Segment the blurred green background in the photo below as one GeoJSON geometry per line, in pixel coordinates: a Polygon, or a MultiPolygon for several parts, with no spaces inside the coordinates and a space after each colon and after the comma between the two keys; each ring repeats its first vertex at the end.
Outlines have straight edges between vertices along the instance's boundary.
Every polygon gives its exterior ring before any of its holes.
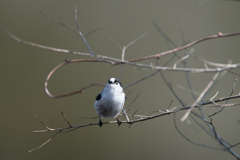
{"type": "MultiPolygon", "coordinates": [[[[74,13],[75,1],[39,0],[32,1],[0,0],[0,9],[1,83],[0,87],[1,101],[0,124],[1,128],[0,135],[0,159],[4,160],[13,159],[27,160],[54,159],[136,159],[140,160],[151,159],[183,159],[187,160],[214,159],[222,160],[229,159],[235,159],[229,153],[196,146],[189,143],[178,134],[173,124],[173,115],[165,116],[152,120],[135,124],[128,130],[128,125],[124,124],[119,127],[115,125],[105,125],[101,128],[97,126],[84,128],[65,134],[60,134],[42,148],[31,153],[27,151],[37,147],[52,136],[53,132],[34,134],[33,130],[45,129],[33,116],[36,115],[51,128],[67,126],[58,109],[62,109],[72,125],[85,124],[99,121],[95,120],[78,119],[77,115],[92,117],[97,116],[96,112],[93,106],[96,95],[102,90],[101,86],[89,89],[85,93],[58,99],[50,99],[44,91],[44,82],[46,77],[51,70],[66,59],[89,58],[68,54],[55,52],[28,46],[15,41],[4,32],[5,29],[24,40],[49,46],[83,52],[88,52],[83,40],[75,33],[43,16],[40,11],[44,12],[66,24],[75,28],[74,13]]],[[[149,34],[127,49],[125,58],[130,59],[162,52],[169,49],[164,40],[154,26],[152,21],[156,22],[159,26],[177,45],[181,46],[183,42],[181,35],[181,25],[184,16],[184,35],[187,42],[220,32],[226,33],[240,31],[240,3],[236,1],[215,0],[206,2],[193,0],[171,1],[146,1],[142,0],[134,1],[123,0],[119,1],[102,1],[78,0],[78,18],[81,31],[85,34],[97,28],[101,29],[87,37],[89,43],[94,53],[113,57],[121,58],[121,50],[109,39],[112,38],[120,44],[125,45],[150,30],[149,34]]],[[[75,63],[62,68],[55,73],[49,83],[50,92],[54,94],[68,93],[94,82],[106,83],[110,77],[119,78],[120,66],[112,67],[108,64],[95,63],[75,63]]],[[[159,74],[153,77],[127,89],[125,93],[131,92],[127,99],[125,106],[129,105],[138,93],[141,93],[139,98],[133,103],[131,113],[139,109],[138,114],[143,114],[147,112],[159,109],[166,109],[173,99],[172,107],[181,106],[166,86],[159,74]]],[[[240,63],[240,36],[207,41],[195,46],[195,54],[208,60],[219,63],[226,63],[231,60],[235,63],[240,63]]],[[[239,142],[240,123],[238,123],[240,110],[238,106],[227,108],[220,114],[214,117],[214,123],[218,133],[231,144],[239,142]]],[[[192,140],[196,142],[218,147],[218,144],[197,127],[194,129],[185,122],[179,122],[183,112],[177,114],[177,122],[181,130],[192,140]]],[[[176,86],[180,85],[187,88],[187,84],[184,72],[163,72],[172,84],[178,96],[190,106],[194,101],[190,93],[176,86]]],[[[210,99],[219,90],[217,98],[226,97],[230,94],[235,79],[240,77],[227,73],[206,99],[210,99]]],[[[138,80],[154,72],[150,70],[138,70],[132,66],[124,65],[121,83],[125,86],[138,80]]],[[[201,92],[212,78],[212,73],[190,74],[194,91],[201,92]]],[[[189,60],[189,67],[203,67],[203,64],[195,60],[189,60]]],[[[164,64],[171,56],[166,56],[159,61],[160,65],[164,64]]],[[[203,109],[208,114],[215,112],[218,108],[213,109],[203,109]]],[[[237,82],[234,94],[239,93],[239,82],[237,82]]],[[[240,155],[240,146],[233,148],[240,155]]],[[[142,62],[149,64],[155,60],[142,62]]],[[[234,72],[239,73],[240,69],[235,69],[234,72]]],[[[239,100],[233,100],[229,102],[239,102],[239,100]]],[[[177,61],[176,58],[171,64],[177,61]]]]}

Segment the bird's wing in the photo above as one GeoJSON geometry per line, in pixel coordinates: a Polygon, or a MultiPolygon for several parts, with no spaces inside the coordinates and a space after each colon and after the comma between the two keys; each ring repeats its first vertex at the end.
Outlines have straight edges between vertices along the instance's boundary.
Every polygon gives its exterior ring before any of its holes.
{"type": "Polygon", "coordinates": [[[102,92],[101,94],[100,92],[96,98],[97,101],[101,99],[102,97],[102,92]]]}

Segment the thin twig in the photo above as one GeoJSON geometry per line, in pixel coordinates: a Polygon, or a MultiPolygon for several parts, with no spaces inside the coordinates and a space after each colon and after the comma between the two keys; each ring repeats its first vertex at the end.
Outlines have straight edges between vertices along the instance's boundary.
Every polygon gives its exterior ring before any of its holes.
{"type": "Polygon", "coordinates": [[[196,107],[196,104],[200,101],[203,96],[208,90],[216,79],[218,77],[219,73],[218,71],[213,77],[212,79],[206,87],[195,101],[192,105],[191,107],[185,114],[181,119],[181,121],[182,121],[186,120],[189,115],[194,107],[195,105],[196,107]]]}
{"type": "Polygon", "coordinates": [[[52,20],[56,22],[61,25],[62,25],[67,28],[77,33],[79,32],[70,26],[68,25],[67,25],[52,17],[45,13],[46,12],[40,11],[43,15],[52,20]]]}
{"type": "MultiPolygon", "coordinates": [[[[213,101],[214,98],[218,95],[219,91],[217,91],[215,95],[211,98],[210,97],[210,101],[213,101]]],[[[216,105],[218,105],[214,102],[212,102],[216,105]]]]}
{"type": "Polygon", "coordinates": [[[198,95],[202,94],[198,92],[193,90],[193,91],[185,87],[178,84],[177,87],[178,88],[183,90],[187,92],[193,93],[194,95],[198,95]]]}
{"type": "MultiPolygon", "coordinates": [[[[104,87],[105,85],[101,83],[96,83],[90,84],[82,88],[81,89],[70,93],[58,95],[53,95],[49,92],[48,87],[48,82],[50,78],[55,71],[61,67],[70,63],[71,62],[78,62],[79,60],[74,61],[76,60],[68,61],[70,60],[65,60],[65,62],[59,65],[52,70],[47,77],[45,81],[45,91],[49,97],[53,98],[57,98],[64,97],[72,95],[79,93],[82,93],[87,89],[94,86],[99,86],[104,87]]],[[[89,60],[89,62],[95,61],[97,60],[89,60]]]]}
{"type": "Polygon", "coordinates": [[[86,34],[85,37],[86,37],[99,30],[101,28],[96,28],[98,29],[95,29],[86,34]]]}
{"type": "Polygon", "coordinates": [[[59,109],[66,122],[68,123],[69,127],[73,127],[72,126],[69,122],[61,109],[59,109]]]}
{"type": "Polygon", "coordinates": [[[50,131],[55,130],[55,129],[50,128],[44,123],[43,123],[41,119],[39,119],[35,114],[35,118],[39,120],[42,125],[46,127],[44,128],[46,128],[50,131]]]}
{"type": "Polygon", "coordinates": [[[239,142],[235,144],[230,146],[229,148],[232,148],[237,146],[240,145],[240,142],[239,142]]]}
{"type": "Polygon", "coordinates": [[[238,74],[229,70],[226,70],[229,72],[235,75],[240,76],[240,74],[238,74]]]}
{"type": "Polygon", "coordinates": [[[185,59],[189,58],[189,54],[187,54],[187,55],[183,57],[176,62],[174,63],[173,68],[176,68],[177,64],[181,62],[182,61],[187,60],[185,59]]]}
{"type": "MultiPolygon", "coordinates": [[[[220,110],[208,116],[211,117],[212,117],[221,112],[222,112],[222,111],[225,107],[224,105],[220,110]]],[[[232,90],[229,97],[231,97],[234,91],[235,86],[237,81],[237,79],[235,79],[235,81],[233,85],[232,90]]],[[[228,100],[227,100],[225,104],[229,103],[228,102],[228,100]]]]}
{"type": "Polygon", "coordinates": [[[189,142],[193,144],[198,146],[205,147],[217,150],[225,150],[223,149],[214,147],[203,144],[201,144],[194,142],[188,138],[181,132],[177,126],[175,118],[175,112],[173,118],[174,116],[174,125],[178,133],[185,139],[189,142]]]}
{"type": "Polygon", "coordinates": [[[220,136],[217,132],[214,125],[213,126],[213,121],[212,117],[208,117],[210,118],[210,122],[201,117],[197,115],[193,114],[194,115],[198,117],[200,119],[209,124],[210,127],[211,125],[211,129],[213,132],[213,136],[210,136],[214,138],[214,140],[216,140],[220,145],[224,147],[224,150],[228,151],[228,152],[238,159],[240,159],[240,157],[231,149],[231,145],[222,138],[220,136]]]}
{"type": "Polygon", "coordinates": [[[131,115],[133,116],[140,110],[138,109],[131,115]]]}
{"type": "Polygon", "coordinates": [[[220,32],[218,34],[205,37],[192,42],[185,45],[181,47],[180,47],[167,51],[153,55],[148,56],[134,59],[128,61],[131,62],[132,62],[144,60],[155,58],[161,58],[163,56],[173,53],[186,49],[199,43],[205,41],[218,38],[221,38],[233,36],[240,35],[240,32],[230,33],[224,34],[220,32]]]}
{"type": "Polygon", "coordinates": [[[77,0],[76,0],[75,11],[75,20],[78,31],[78,33],[82,38],[89,51],[91,55],[92,56],[96,56],[92,51],[85,37],[80,30],[78,25],[77,14],[77,0]]]}
{"type": "Polygon", "coordinates": [[[109,39],[115,44],[122,50],[123,48],[119,43],[112,38],[109,39]]]}
{"type": "Polygon", "coordinates": [[[130,122],[129,118],[125,110],[126,109],[122,109],[123,113],[125,116],[127,120],[127,122],[130,122]]]}
{"type": "Polygon", "coordinates": [[[34,149],[28,151],[29,153],[38,149],[42,147],[49,142],[62,131],[60,130],[49,139],[38,147],[34,149]]]}
{"type": "Polygon", "coordinates": [[[127,114],[129,112],[130,108],[129,108],[136,99],[137,99],[140,94],[139,92],[138,94],[133,100],[125,109],[126,111],[127,109],[127,114]]]}
{"type": "MultiPolygon", "coordinates": [[[[170,107],[173,101],[174,100],[172,100],[166,110],[157,110],[145,113],[147,114],[151,114],[157,112],[163,112],[161,113],[165,112],[168,112],[169,111],[169,107],[170,107]]],[[[175,108],[171,109],[172,110],[176,109],[177,108],[179,107],[173,107],[175,108]]]]}
{"type": "Polygon", "coordinates": [[[172,84],[170,82],[168,85],[174,95],[184,108],[185,106],[184,102],[180,99],[174,91],[172,87],[172,84]]]}
{"type": "Polygon", "coordinates": [[[145,77],[141,78],[141,79],[134,82],[123,88],[126,89],[144,80],[154,76],[157,72],[158,74],[158,71],[155,71],[155,72],[145,77]]]}

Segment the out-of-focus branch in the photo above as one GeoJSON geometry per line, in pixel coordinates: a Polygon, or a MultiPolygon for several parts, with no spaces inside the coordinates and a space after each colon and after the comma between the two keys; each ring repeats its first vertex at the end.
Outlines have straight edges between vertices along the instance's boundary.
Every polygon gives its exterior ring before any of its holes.
{"type": "Polygon", "coordinates": [[[132,62],[133,62],[145,60],[155,58],[161,58],[163,56],[173,53],[186,49],[199,43],[204,41],[218,38],[228,37],[233,36],[240,35],[240,32],[230,33],[228,33],[224,34],[220,32],[215,35],[208,36],[197,40],[185,45],[181,47],[176,48],[168,51],[163,52],[153,55],[139,58],[130,60],[127,61],[132,62]]]}
{"type": "Polygon", "coordinates": [[[192,105],[191,107],[185,114],[181,119],[181,121],[182,121],[186,120],[189,115],[194,107],[194,105],[195,107],[197,103],[201,100],[204,95],[208,90],[216,79],[218,77],[219,73],[218,71],[213,77],[212,79],[206,87],[195,101],[192,105]]]}
{"type": "MultiPolygon", "coordinates": [[[[134,62],[141,61],[154,58],[158,58],[169,54],[172,53],[188,48],[194,45],[195,44],[202,42],[209,39],[213,39],[222,37],[226,37],[240,35],[240,32],[235,32],[237,33],[222,34],[220,37],[219,34],[203,38],[188,44],[182,47],[177,48],[154,55],[140,58],[131,60],[124,60],[106,56],[100,55],[94,55],[94,58],[101,59],[103,59],[102,62],[104,61],[107,62],[112,61],[112,66],[123,64],[131,65],[143,68],[156,70],[175,71],[190,72],[194,73],[211,72],[220,72],[234,68],[240,67],[240,63],[225,67],[221,68],[182,68],[178,67],[178,68],[149,65],[144,64],[140,63],[132,63],[134,62]]],[[[40,48],[54,51],[58,52],[69,53],[77,55],[89,56],[92,57],[93,55],[89,53],[87,53],[72,51],[64,49],[56,48],[42,45],[30,42],[25,41],[15,36],[9,32],[5,31],[8,35],[17,41],[22,43],[28,45],[40,48]]],[[[81,62],[82,60],[78,61],[81,62]]]]}

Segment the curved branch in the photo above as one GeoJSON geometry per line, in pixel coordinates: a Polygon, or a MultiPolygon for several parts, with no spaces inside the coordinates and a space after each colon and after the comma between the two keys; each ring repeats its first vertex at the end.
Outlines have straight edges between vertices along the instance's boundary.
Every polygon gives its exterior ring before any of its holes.
{"type": "MultiPolygon", "coordinates": [[[[60,68],[70,63],[85,62],[92,62],[96,63],[97,62],[108,63],[112,65],[113,66],[120,64],[120,63],[108,60],[98,59],[77,59],[73,60],[67,60],[54,68],[48,75],[45,81],[45,91],[49,97],[50,96],[52,98],[58,98],[73,95],[78,93],[82,93],[87,89],[94,86],[104,86],[104,84],[100,83],[96,83],[90,84],[84,87],[79,90],[70,93],[59,95],[53,95],[49,92],[48,87],[48,82],[53,73],[60,68]]],[[[190,68],[181,68],[163,67],[159,66],[145,65],[137,63],[133,63],[125,61],[122,62],[122,64],[135,65],[133,66],[141,67],[150,68],[158,70],[180,71],[191,72],[198,72],[196,73],[203,72],[221,72],[225,70],[229,70],[231,68],[236,68],[240,66],[240,62],[239,64],[233,64],[229,67],[224,68],[208,69],[190,68]]],[[[129,85],[124,88],[125,89],[145,79],[155,75],[157,72],[157,71],[152,74],[140,80],[129,85]]]]}
{"type": "Polygon", "coordinates": [[[66,62],[62,63],[53,69],[48,75],[45,81],[45,91],[48,96],[52,98],[57,98],[73,95],[78,93],[82,93],[87,89],[94,86],[99,86],[103,87],[105,85],[101,83],[96,83],[90,84],[82,88],[81,89],[70,93],[58,95],[53,95],[49,92],[48,87],[48,82],[53,73],[58,69],[70,63],[83,62],[104,62],[112,64],[114,62],[103,60],[91,60],[83,59],[80,59],[76,60],[66,60],[64,61],[66,62]]]}

